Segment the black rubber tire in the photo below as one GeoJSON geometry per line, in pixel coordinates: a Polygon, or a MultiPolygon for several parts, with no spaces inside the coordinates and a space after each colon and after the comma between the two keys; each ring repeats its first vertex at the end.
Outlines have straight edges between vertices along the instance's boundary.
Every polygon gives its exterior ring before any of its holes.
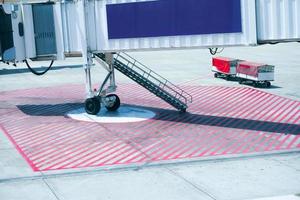
{"type": "Polygon", "coordinates": [[[114,101],[112,102],[111,102],[108,104],[107,105],[107,100],[105,99],[104,102],[106,103],[104,103],[107,110],[110,111],[115,111],[120,107],[121,101],[120,103],[120,98],[115,94],[110,94],[105,97],[105,98],[109,98],[109,99],[114,101]]]}
{"type": "Polygon", "coordinates": [[[256,89],[257,88],[260,86],[260,83],[259,83],[255,81],[254,80],[253,85],[256,89]]]}
{"type": "Polygon", "coordinates": [[[271,86],[271,82],[267,81],[265,84],[266,88],[270,88],[271,86]]]}
{"type": "Polygon", "coordinates": [[[186,113],[186,108],[182,109],[180,109],[180,113],[186,113]]]}
{"type": "Polygon", "coordinates": [[[238,84],[243,84],[243,80],[241,79],[240,78],[238,82],[240,83],[238,84]]]}
{"type": "Polygon", "coordinates": [[[88,114],[93,115],[97,115],[99,112],[101,108],[101,104],[98,98],[96,97],[92,97],[94,98],[90,98],[86,99],[85,104],[85,110],[88,114]]]}
{"type": "Polygon", "coordinates": [[[230,81],[231,80],[231,76],[229,75],[225,75],[225,79],[226,81],[230,81]]]}
{"type": "Polygon", "coordinates": [[[219,74],[218,73],[214,73],[214,77],[217,78],[219,78],[219,74]]]}

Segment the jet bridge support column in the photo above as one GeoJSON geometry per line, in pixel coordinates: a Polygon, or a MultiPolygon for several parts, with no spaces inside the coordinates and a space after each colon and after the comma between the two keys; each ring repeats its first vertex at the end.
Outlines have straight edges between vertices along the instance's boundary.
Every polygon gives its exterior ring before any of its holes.
{"type": "Polygon", "coordinates": [[[115,77],[114,64],[114,53],[106,53],[105,56],[106,64],[107,62],[109,69],[110,74],[111,72],[110,79],[110,83],[109,88],[111,92],[114,92],[116,89],[115,77]]]}
{"type": "Polygon", "coordinates": [[[86,88],[87,98],[92,98],[94,95],[93,89],[92,89],[91,72],[91,68],[93,64],[92,55],[91,53],[87,53],[87,65],[86,63],[84,67],[85,73],[86,88]]]}
{"type": "Polygon", "coordinates": [[[94,64],[93,63],[93,58],[94,58],[93,54],[95,50],[89,45],[93,39],[88,32],[88,26],[90,25],[89,21],[89,17],[90,13],[88,7],[89,9],[89,0],[84,0],[83,2],[79,2],[83,5],[83,13],[84,11],[83,20],[83,25],[85,29],[83,45],[83,56],[85,63],[86,88],[87,98],[85,102],[85,109],[88,114],[94,115],[98,114],[100,110],[102,105],[105,106],[108,111],[116,111],[120,106],[120,101],[119,97],[115,94],[108,94],[114,92],[115,92],[116,88],[114,70],[114,58],[113,53],[108,53],[105,55],[106,59],[105,58],[105,63],[103,63],[105,69],[107,69],[108,73],[106,77],[100,86],[99,90],[93,90],[92,86],[91,73],[91,68],[94,64]]]}
{"type": "Polygon", "coordinates": [[[91,72],[91,68],[93,65],[93,54],[89,52],[87,54],[87,60],[86,58],[87,63],[85,66],[86,84],[87,100],[86,98],[85,105],[85,109],[88,114],[90,114],[94,115],[98,114],[101,108],[101,103],[105,106],[108,111],[116,111],[120,106],[120,101],[119,97],[115,94],[111,94],[111,93],[116,91],[116,87],[114,69],[114,58],[113,53],[109,53],[105,54],[105,62],[104,66],[106,66],[105,69],[107,69],[108,73],[106,77],[102,83],[99,89],[94,91],[92,87],[91,72]],[[108,87],[105,86],[108,84],[108,87]]]}
{"type": "Polygon", "coordinates": [[[92,114],[94,115],[98,113],[100,111],[101,107],[101,96],[95,95],[95,91],[94,93],[92,86],[91,73],[91,68],[93,65],[93,57],[92,59],[93,54],[89,52],[87,52],[86,57],[86,64],[84,65],[85,75],[85,83],[87,98],[84,103],[85,109],[88,114],[92,114]]]}

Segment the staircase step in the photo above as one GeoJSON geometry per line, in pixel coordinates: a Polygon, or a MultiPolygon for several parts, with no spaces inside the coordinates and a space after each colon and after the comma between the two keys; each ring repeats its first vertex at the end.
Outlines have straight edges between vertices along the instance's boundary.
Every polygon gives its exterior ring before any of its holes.
{"type": "MultiPolygon", "coordinates": [[[[161,87],[157,85],[141,74],[129,67],[125,65],[125,64],[118,60],[116,60],[115,63],[115,69],[119,70],[119,71],[133,80],[145,88],[149,91],[162,99],[171,105],[178,109],[182,111],[186,111],[187,105],[181,101],[181,100],[167,92],[161,87]]],[[[103,54],[97,54],[97,56],[101,59],[105,61],[105,55],[103,54]]],[[[149,74],[145,74],[148,75],[149,78],[149,74]]]]}

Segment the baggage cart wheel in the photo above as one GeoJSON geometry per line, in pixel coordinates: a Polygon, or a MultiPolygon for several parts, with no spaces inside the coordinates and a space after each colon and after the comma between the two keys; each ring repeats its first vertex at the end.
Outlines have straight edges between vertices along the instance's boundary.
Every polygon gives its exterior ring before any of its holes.
{"type": "Polygon", "coordinates": [[[107,110],[110,111],[116,111],[120,106],[120,99],[117,95],[113,94],[110,94],[106,96],[104,100],[104,104],[107,110]]]}
{"type": "Polygon", "coordinates": [[[225,75],[225,79],[226,81],[230,81],[231,80],[231,76],[229,75],[225,75]]]}
{"type": "Polygon", "coordinates": [[[214,73],[214,77],[217,78],[219,78],[219,74],[218,73],[214,73]]]}
{"type": "Polygon", "coordinates": [[[260,86],[260,83],[255,81],[253,82],[253,86],[257,88],[258,87],[260,86]]]}
{"type": "Polygon", "coordinates": [[[94,98],[90,98],[86,99],[85,104],[85,111],[89,114],[93,115],[97,115],[99,112],[101,107],[100,100],[96,97],[92,97],[94,98]]]}
{"type": "Polygon", "coordinates": [[[243,79],[239,79],[239,84],[243,84],[243,79]]]}

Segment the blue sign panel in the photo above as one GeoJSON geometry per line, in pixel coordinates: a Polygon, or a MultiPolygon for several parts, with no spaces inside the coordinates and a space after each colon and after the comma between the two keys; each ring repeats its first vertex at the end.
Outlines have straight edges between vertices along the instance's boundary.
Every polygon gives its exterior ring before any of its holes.
{"type": "Polygon", "coordinates": [[[167,36],[190,35],[206,34],[225,33],[235,33],[242,32],[241,9],[241,4],[240,0],[157,0],[159,1],[137,2],[132,3],[112,4],[107,5],[108,35],[110,39],[133,38],[167,36]]]}

